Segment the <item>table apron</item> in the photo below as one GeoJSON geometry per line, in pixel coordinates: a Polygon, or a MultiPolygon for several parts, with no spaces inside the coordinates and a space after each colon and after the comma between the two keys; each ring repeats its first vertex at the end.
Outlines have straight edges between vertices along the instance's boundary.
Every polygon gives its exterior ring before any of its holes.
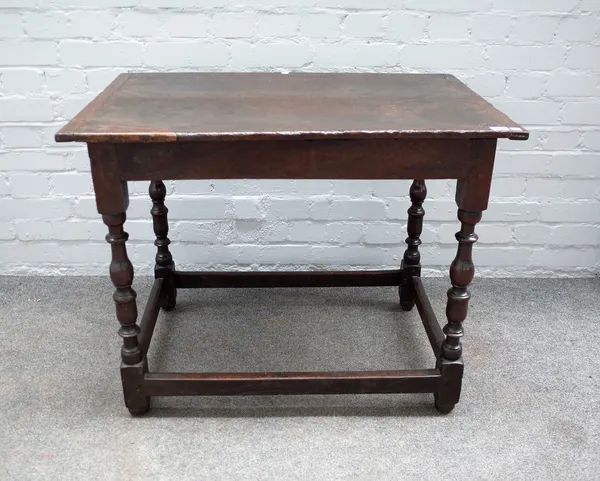
{"type": "Polygon", "coordinates": [[[199,142],[114,144],[120,179],[125,180],[211,179],[435,179],[454,179],[469,178],[482,167],[482,163],[492,162],[496,144],[496,139],[430,139],[302,140],[199,142]]]}

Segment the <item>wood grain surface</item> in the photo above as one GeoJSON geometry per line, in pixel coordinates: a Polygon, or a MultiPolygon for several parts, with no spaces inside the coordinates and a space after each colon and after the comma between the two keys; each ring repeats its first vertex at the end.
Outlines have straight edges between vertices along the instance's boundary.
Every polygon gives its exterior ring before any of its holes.
{"type": "Polygon", "coordinates": [[[286,75],[278,73],[142,73],[121,75],[88,106],[56,134],[56,141],[111,142],[166,142],[208,140],[260,140],[291,137],[297,139],[338,138],[468,137],[527,139],[528,133],[453,76],[444,74],[293,73],[286,75]]]}

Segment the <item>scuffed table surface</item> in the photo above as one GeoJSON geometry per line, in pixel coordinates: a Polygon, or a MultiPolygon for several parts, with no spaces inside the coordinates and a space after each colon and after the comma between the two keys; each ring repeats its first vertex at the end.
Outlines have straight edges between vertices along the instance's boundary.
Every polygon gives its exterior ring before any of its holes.
{"type": "Polygon", "coordinates": [[[496,138],[527,139],[528,133],[453,76],[444,74],[282,73],[141,73],[120,75],[88,106],[56,134],[56,141],[111,142],[163,142],[213,140],[254,140],[276,138],[314,139],[321,138],[441,137],[496,138]]]}

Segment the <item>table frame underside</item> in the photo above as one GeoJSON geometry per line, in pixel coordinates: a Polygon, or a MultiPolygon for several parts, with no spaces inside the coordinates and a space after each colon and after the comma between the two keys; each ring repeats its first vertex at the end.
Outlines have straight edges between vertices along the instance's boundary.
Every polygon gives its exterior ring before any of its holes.
{"type": "Polygon", "coordinates": [[[121,372],[126,405],[133,415],[148,411],[150,396],[387,393],[433,393],[437,410],[448,414],[459,400],[464,369],[461,340],[470,297],[468,287],[474,276],[472,248],[477,239],[475,228],[488,202],[497,139],[473,139],[465,138],[387,139],[357,140],[284,140],[215,142],[112,144],[88,144],[98,210],[109,230],[107,240],[112,247],[111,278],[116,288],[114,298],[123,342],[121,372]],[[435,369],[331,372],[222,372],[214,373],[148,372],[147,354],[160,310],[176,308],[177,289],[196,288],[316,287],[340,287],[344,286],[398,286],[401,308],[407,311],[416,306],[436,359],[435,369]],[[238,179],[242,178],[273,179],[414,179],[409,192],[411,203],[408,212],[406,248],[400,269],[369,271],[240,272],[182,272],[177,270],[169,246],[165,179],[238,179]],[[423,206],[427,193],[425,179],[457,179],[456,201],[460,226],[457,254],[450,267],[451,287],[448,292],[447,322],[442,330],[422,284],[419,246],[425,212],[423,206]],[[138,326],[136,295],[132,287],[133,269],[125,247],[128,236],[124,229],[128,200],[127,183],[131,180],[149,180],[153,222],[157,248],[154,285],[138,326]]]}

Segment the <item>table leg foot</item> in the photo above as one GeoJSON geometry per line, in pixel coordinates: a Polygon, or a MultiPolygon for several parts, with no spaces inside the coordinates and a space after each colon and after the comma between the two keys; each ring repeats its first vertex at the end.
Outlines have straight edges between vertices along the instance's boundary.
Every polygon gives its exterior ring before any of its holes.
{"type": "Polygon", "coordinates": [[[400,306],[402,310],[407,312],[412,310],[415,304],[414,298],[414,294],[409,291],[410,287],[407,283],[406,285],[400,286],[399,291],[400,302],[400,306]]]}
{"type": "Polygon", "coordinates": [[[160,307],[165,311],[171,311],[175,309],[176,305],[177,294],[177,290],[174,286],[172,280],[164,278],[164,282],[167,284],[163,284],[163,288],[165,293],[160,303],[160,307]]]}
{"type": "Polygon", "coordinates": [[[121,374],[125,404],[131,414],[135,416],[141,415],[148,411],[150,404],[150,398],[144,394],[142,385],[144,376],[148,371],[146,356],[141,362],[133,365],[121,364],[121,374]]]}
{"type": "Polygon", "coordinates": [[[144,408],[140,408],[140,409],[129,408],[129,410],[130,414],[134,417],[137,417],[143,415],[148,411],[148,407],[144,408]]]}
{"type": "Polygon", "coordinates": [[[176,306],[176,304],[174,300],[171,302],[170,300],[166,300],[161,303],[161,309],[167,312],[174,310],[176,306]]]}
{"type": "Polygon", "coordinates": [[[419,269],[417,269],[413,266],[407,266],[404,259],[401,264],[401,282],[399,288],[399,300],[401,309],[407,312],[412,310],[415,305],[415,295],[413,283],[410,281],[411,274],[417,274],[419,269]]]}
{"type": "Polygon", "coordinates": [[[462,387],[462,381],[464,369],[462,358],[452,361],[443,358],[437,362],[437,367],[441,374],[440,384],[434,393],[435,407],[441,413],[446,414],[450,412],[459,401],[462,387]]]}
{"type": "Polygon", "coordinates": [[[434,394],[435,402],[434,400],[436,410],[440,413],[443,414],[449,414],[454,408],[456,404],[457,403],[441,403],[437,394],[438,393],[434,394]]]}

